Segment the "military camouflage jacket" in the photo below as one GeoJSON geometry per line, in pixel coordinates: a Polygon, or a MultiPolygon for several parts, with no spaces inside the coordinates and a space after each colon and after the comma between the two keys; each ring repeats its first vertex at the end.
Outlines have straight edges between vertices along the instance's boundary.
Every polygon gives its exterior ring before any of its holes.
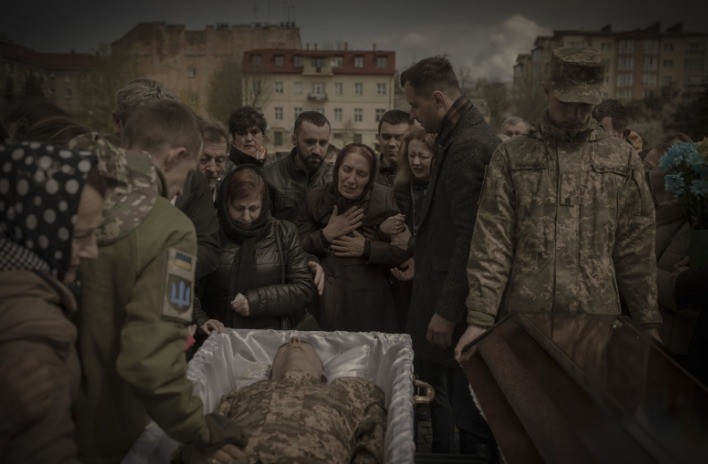
{"type": "Polygon", "coordinates": [[[376,385],[365,379],[356,377],[340,378],[326,384],[302,371],[292,369],[279,381],[266,380],[235,391],[222,398],[216,412],[230,418],[244,429],[248,436],[248,443],[245,449],[249,456],[249,463],[376,463],[383,462],[384,432],[386,424],[386,412],[384,408],[384,393],[376,385]]]}
{"type": "Polygon", "coordinates": [[[624,299],[632,317],[643,325],[662,322],[657,307],[656,270],[654,246],[655,212],[640,159],[627,144],[606,134],[593,120],[587,130],[571,137],[551,123],[546,114],[539,129],[510,140],[497,148],[487,171],[471,245],[468,267],[469,294],[467,299],[468,323],[491,326],[501,304],[502,311],[620,314],[620,294],[624,299]]]}

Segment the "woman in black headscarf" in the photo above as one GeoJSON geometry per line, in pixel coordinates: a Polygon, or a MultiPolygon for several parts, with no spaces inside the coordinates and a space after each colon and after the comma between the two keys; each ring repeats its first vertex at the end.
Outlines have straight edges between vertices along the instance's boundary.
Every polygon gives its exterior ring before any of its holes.
{"type": "Polygon", "coordinates": [[[77,309],[75,299],[66,286],[74,281],[80,261],[97,257],[98,251],[94,231],[100,225],[105,187],[96,167],[97,157],[86,152],[80,153],[32,142],[11,146],[0,145],[0,364],[0,398],[1,404],[0,433],[11,440],[0,440],[0,455],[3,462],[39,462],[54,463],[73,461],[77,452],[73,436],[74,426],[71,414],[71,401],[78,388],[80,377],[79,361],[75,349],[77,332],[67,317],[77,309]],[[26,366],[34,365],[46,373],[45,378],[26,366]]]}
{"type": "Polygon", "coordinates": [[[327,276],[318,316],[320,324],[325,330],[370,331],[395,332],[399,331],[391,290],[387,279],[388,269],[399,264],[407,259],[407,239],[410,235],[407,228],[400,234],[389,236],[381,231],[380,226],[384,220],[399,213],[393,190],[373,182],[376,171],[376,156],[367,145],[353,143],[342,148],[335,163],[332,183],[312,190],[307,194],[298,222],[299,233],[306,252],[314,254],[319,258],[327,276]]]}
{"type": "Polygon", "coordinates": [[[295,226],[291,222],[277,220],[271,216],[267,187],[259,169],[250,165],[242,165],[229,173],[222,182],[217,200],[222,250],[219,266],[215,272],[208,277],[202,303],[203,312],[198,311],[197,320],[203,331],[207,333],[214,328],[206,324],[209,316],[232,328],[271,329],[312,328],[302,326],[307,314],[306,307],[315,291],[305,255],[300,244],[295,226]]]}

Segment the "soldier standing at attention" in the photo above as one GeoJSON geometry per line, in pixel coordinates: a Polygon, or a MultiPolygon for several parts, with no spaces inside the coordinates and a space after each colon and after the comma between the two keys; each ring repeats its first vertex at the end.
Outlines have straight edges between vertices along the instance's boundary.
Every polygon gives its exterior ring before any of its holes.
{"type": "Polygon", "coordinates": [[[657,305],[656,266],[654,249],[655,213],[641,161],[628,144],[606,133],[591,116],[595,105],[600,104],[605,62],[596,50],[562,48],[553,51],[550,78],[546,86],[549,106],[538,127],[499,146],[491,160],[480,199],[467,270],[469,286],[467,328],[456,347],[456,358],[461,360],[461,350],[494,323],[500,304],[502,311],[555,312],[621,315],[620,294],[624,299],[632,318],[657,338],[661,318],[657,305]]]}

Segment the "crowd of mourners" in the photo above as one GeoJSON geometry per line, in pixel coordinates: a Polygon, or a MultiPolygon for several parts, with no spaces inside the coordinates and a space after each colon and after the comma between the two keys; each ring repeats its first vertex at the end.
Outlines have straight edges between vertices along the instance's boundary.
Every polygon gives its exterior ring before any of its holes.
{"type": "Polygon", "coordinates": [[[451,65],[444,57],[426,58],[402,73],[400,81],[411,111],[389,110],[378,120],[377,149],[358,142],[334,148],[330,121],[320,112],[304,111],[295,118],[291,153],[267,153],[268,124],[260,110],[247,106],[235,109],[226,123],[197,116],[164,84],[143,77],[127,83],[115,94],[114,133],[99,134],[45,99],[19,101],[3,115],[0,151],[0,403],[0,462],[120,462],[151,420],[182,445],[174,460],[190,462],[258,462],[243,452],[247,439],[237,423],[205,411],[186,376],[186,363],[207,337],[231,328],[406,333],[412,335],[416,376],[431,384],[436,394],[430,409],[433,452],[450,453],[455,449],[495,463],[499,458],[494,437],[469,395],[468,382],[459,364],[465,346],[487,330],[507,310],[629,315],[699,379],[706,383],[705,271],[688,263],[689,224],[685,213],[665,189],[659,158],[674,144],[692,141],[682,133],[667,134],[656,147],[643,147],[640,135],[628,128],[626,112],[618,101],[601,99],[604,64],[594,50],[555,50],[547,84],[548,108],[539,122],[510,117],[495,131],[460,89],[451,65]]]}

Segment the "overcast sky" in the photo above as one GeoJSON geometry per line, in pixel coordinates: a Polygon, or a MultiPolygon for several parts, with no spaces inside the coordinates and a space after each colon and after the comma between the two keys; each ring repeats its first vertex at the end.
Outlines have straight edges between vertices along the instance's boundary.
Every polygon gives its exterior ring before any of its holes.
{"type": "Polygon", "coordinates": [[[684,23],[684,31],[708,32],[708,3],[704,0],[648,0],[631,2],[624,0],[483,0],[407,0],[198,0],[115,0],[108,2],[97,0],[0,0],[0,32],[15,42],[44,52],[95,51],[100,43],[109,44],[143,21],[164,21],[171,24],[186,24],[188,29],[199,30],[208,24],[294,21],[300,28],[302,43],[318,43],[320,48],[336,48],[337,44],[347,41],[350,49],[370,49],[375,42],[378,50],[394,50],[397,54],[397,69],[402,70],[414,61],[434,54],[448,54],[456,67],[469,66],[474,77],[484,76],[497,80],[510,80],[517,54],[529,52],[536,36],[556,30],[580,29],[597,30],[610,23],[614,30],[641,29],[660,21],[663,29],[679,22],[684,23]]]}

